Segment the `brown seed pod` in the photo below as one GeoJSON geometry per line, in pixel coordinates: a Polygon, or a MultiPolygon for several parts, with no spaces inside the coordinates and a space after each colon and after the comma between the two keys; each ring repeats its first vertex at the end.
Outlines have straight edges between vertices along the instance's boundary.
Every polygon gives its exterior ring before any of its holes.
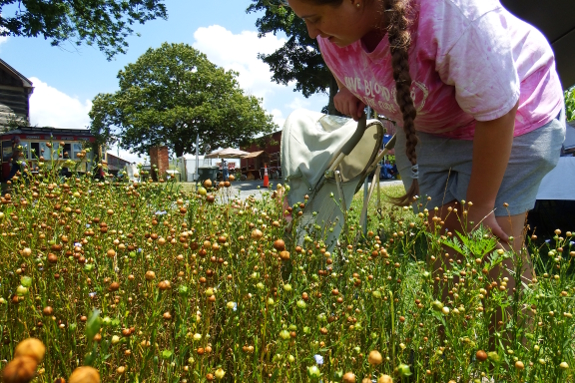
{"type": "Polygon", "coordinates": [[[393,383],[391,376],[383,374],[378,379],[377,383],[393,383]]]}
{"type": "Polygon", "coordinates": [[[276,250],[281,251],[285,250],[285,242],[281,239],[276,239],[278,240],[274,241],[273,246],[276,250]]]}
{"type": "Polygon", "coordinates": [[[54,311],[52,307],[50,306],[46,306],[43,310],[43,312],[42,312],[44,316],[52,316],[54,311]]]}
{"type": "Polygon", "coordinates": [[[263,234],[259,229],[254,229],[251,234],[251,238],[255,240],[258,240],[262,238],[263,234]]]}
{"type": "Polygon", "coordinates": [[[486,360],[487,360],[488,356],[486,352],[482,350],[478,350],[480,351],[477,351],[476,355],[477,361],[478,359],[481,363],[482,362],[486,360]]]}
{"type": "Polygon", "coordinates": [[[166,290],[170,289],[171,285],[169,281],[167,280],[165,280],[158,283],[158,289],[163,291],[166,290]]]}
{"type": "Polygon", "coordinates": [[[345,383],[355,383],[356,381],[356,375],[351,372],[346,372],[348,373],[344,374],[343,379],[342,381],[345,383]]]}
{"type": "Polygon", "coordinates": [[[156,276],[154,271],[149,270],[149,271],[146,272],[145,277],[146,280],[150,281],[154,279],[155,279],[156,276]]]}
{"type": "Polygon", "coordinates": [[[380,352],[376,350],[373,350],[369,353],[368,358],[368,362],[372,365],[377,365],[381,364],[383,360],[382,356],[380,352]]]}
{"type": "Polygon", "coordinates": [[[23,356],[27,356],[33,358],[38,364],[42,361],[44,357],[46,349],[43,343],[39,340],[35,338],[27,338],[19,343],[16,347],[14,353],[15,358],[23,356]]]}
{"type": "Polygon", "coordinates": [[[37,364],[36,360],[32,357],[28,356],[19,356],[14,359],[9,363],[5,367],[2,374],[3,382],[8,383],[26,383],[31,381],[35,376],[36,372],[37,364]]]}
{"type": "Polygon", "coordinates": [[[109,285],[108,289],[111,291],[117,291],[120,287],[119,283],[117,282],[113,282],[109,285]]]}
{"type": "Polygon", "coordinates": [[[87,366],[83,366],[75,369],[69,378],[69,383],[100,383],[100,376],[99,372],[95,369],[91,367],[87,366]]]}

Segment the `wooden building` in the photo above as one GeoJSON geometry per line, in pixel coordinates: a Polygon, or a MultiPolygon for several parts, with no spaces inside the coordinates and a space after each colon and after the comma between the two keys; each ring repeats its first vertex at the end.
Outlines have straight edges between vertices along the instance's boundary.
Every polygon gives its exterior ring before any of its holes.
{"type": "Polygon", "coordinates": [[[92,152],[84,152],[85,148],[95,141],[93,134],[87,129],[62,129],[47,127],[20,127],[0,134],[0,180],[5,180],[9,175],[14,154],[14,146],[16,141],[21,153],[19,160],[25,161],[30,169],[35,170],[41,160],[47,166],[54,166],[62,163],[68,159],[72,159],[76,162],[81,162],[77,170],[81,172],[91,171],[92,152]]]}
{"type": "Polygon", "coordinates": [[[262,179],[265,166],[267,166],[270,179],[276,179],[281,177],[281,162],[280,149],[282,130],[265,136],[258,139],[254,143],[249,146],[242,147],[239,149],[250,152],[251,154],[241,159],[240,163],[242,176],[244,176],[248,179],[262,179]]]}
{"type": "Polygon", "coordinates": [[[121,158],[109,152],[106,152],[104,159],[107,163],[108,168],[108,172],[116,176],[118,176],[119,172],[123,170],[126,166],[131,165],[131,162],[121,158]]]}
{"type": "Polygon", "coordinates": [[[28,126],[30,121],[29,110],[29,99],[34,89],[31,82],[25,77],[0,58],[0,132],[9,130],[18,126],[28,126]]]}

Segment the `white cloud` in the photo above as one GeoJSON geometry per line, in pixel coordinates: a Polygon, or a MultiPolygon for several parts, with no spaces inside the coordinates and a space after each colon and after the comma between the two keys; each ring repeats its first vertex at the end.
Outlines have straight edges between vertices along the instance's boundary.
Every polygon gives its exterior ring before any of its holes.
{"type": "Polygon", "coordinates": [[[271,72],[268,65],[257,57],[260,53],[268,54],[273,52],[284,44],[285,40],[272,35],[259,38],[256,31],[244,31],[236,35],[221,26],[215,25],[200,28],[193,34],[196,41],[192,46],[207,55],[208,59],[215,64],[228,70],[233,70],[239,73],[238,80],[241,87],[250,94],[263,98],[267,95],[286,88],[271,81],[271,72]]]}
{"type": "Polygon", "coordinates": [[[9,37],[7,36],[0,36],[0,45],[8,41],[9,37]]]}
{"type": "Polygon", "coordinates": [[[274,109],[269,113],[271,113],[273,117],[273,121],[281,128],[282,127],[284,123],[286,118],[283,113],[282,110],[278,109],[274,109]]]}
{"type": "Polygon", "coordinates": [[[253,31],[245,31],[235,34],[221,26],[215,25],[209,27],[197,29],[194,35],[195,40],[194,47],[205,54],[211,62],[228,70],[233,70],[239,72],[238,81],[241,87],[248,93],[263,99],[263,106],[273,115],[275,123],[281,128],[287,115],[295,108],[306,108],[319,111],[327,102],[327,95],[315,95],[307,99],[299,93],[294,93],[294,85],[284,86],[271,81],[272,73],[268,65],[258,58],[258,54],[271,54],[285,43],[286,39],[269,34],[259,39],[257,32],[253,31]]]}
{"type": "Polygon", "coordinates": [[[60,128],[64,128],[79,129],[88,127],[90,122],[88,115],[93,103],[88,99],[83,102],[60,91],[37,78],[33,77],[29,79],[33,82],[34,87],[34,91],[30,99],[30,117],[32,126],[48,126],[60,128]]]}

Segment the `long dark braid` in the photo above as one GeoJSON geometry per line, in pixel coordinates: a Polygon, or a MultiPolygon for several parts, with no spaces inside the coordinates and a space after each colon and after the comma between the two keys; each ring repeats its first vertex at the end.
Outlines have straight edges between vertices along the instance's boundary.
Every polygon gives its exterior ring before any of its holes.
{"type": "Polygon", "coordinates": [[[406,154],[412,165],[412,172],[413,180],[411,186],[404,196],[392,199],[395,204],[404,206],[412,203],[415,196],[419,194],[419,185],[417,177],[417,157],[415,148],[418,142],[416,134],[414,121],[416,117],[416,109],[411,94],[411,86],[412,80],[409,71],[408,51],[411,41],[411,36],[409,30],[409,20],[407,16],[407,11],[408,1],[404,0],[386,0],[386,15],[388,22],[388,36],[392,58],[393,77],[396,84],[396,99],[402,113],[403,121],[403,128],[406,135],[406,154]]]}

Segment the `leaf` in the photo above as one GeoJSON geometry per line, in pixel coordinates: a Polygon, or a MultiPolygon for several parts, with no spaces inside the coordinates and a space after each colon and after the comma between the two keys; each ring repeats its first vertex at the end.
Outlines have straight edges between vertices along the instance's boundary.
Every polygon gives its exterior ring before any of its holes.
{"type": "Polygon", "coordinates": [[[94,338],[94,337],[99,331],[101,327],[100,310],[96,309],[94,309],[90,314],[88,319],[87,322],[85,331],[87,339],[90,340],[94,338]]]}

